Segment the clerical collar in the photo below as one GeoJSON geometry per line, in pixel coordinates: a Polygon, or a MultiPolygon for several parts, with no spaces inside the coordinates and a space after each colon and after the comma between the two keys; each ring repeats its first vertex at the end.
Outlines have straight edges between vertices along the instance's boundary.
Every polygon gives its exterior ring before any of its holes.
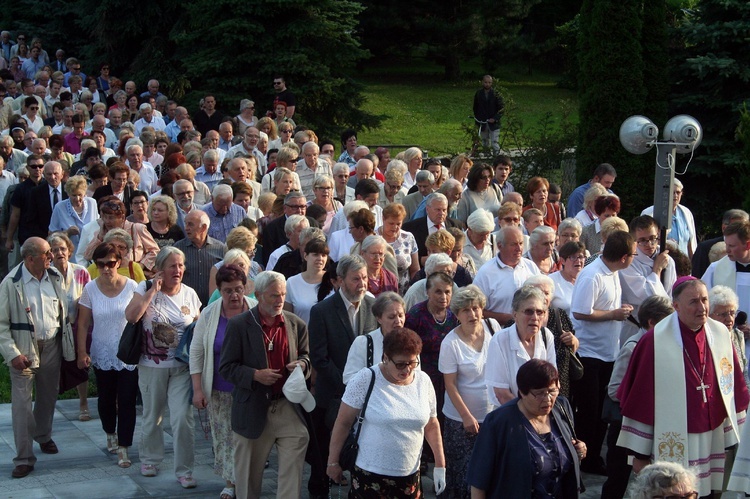
{"type": "Polygon", "coordinates": [[[739,272],[750,273],[750,263],[742,263],[738,261],[735,261],[736,267],[736,272],[739,272]]]}

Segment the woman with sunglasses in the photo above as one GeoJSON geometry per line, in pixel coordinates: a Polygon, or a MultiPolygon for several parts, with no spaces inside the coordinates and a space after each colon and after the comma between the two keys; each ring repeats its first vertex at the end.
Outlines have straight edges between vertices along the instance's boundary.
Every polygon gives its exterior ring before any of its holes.
{"type": "Polygon", "coordinates": [[[573,415],[570,404],[564,397],[559,397],[558,373],[554,365],[541,359],[532,359],[519,368],[514,380],[518,388],[518,396],[487,416],[479,432],[469,463],[467,478],[472,498],[497,497],[533,497],[578,498],[580,494],[580,462],[586,455],[586,443],[576,439],[573,429],[573,415]]]}
{"type": "Polygon", "coordinates": [[[466,223],[469,216],[479,208],[483,208],[493,214],[497,212],[501,204],[501,199],[498,199],[495,189],[490,189],[491,182],[494,175],[493,167],[485,163],[481,163],[472,165],[467,176],[467,187],[458,203],[457,212],[458,219],[466,223]]]}
{"type": "Polygon", "coordinates": [[[426,439],[435,456],[434,484],[436,495],[445,490],[445,461],[439,424],[437,420],[437,405],[434,390],[428,375],[417,369],[422,342],[414,331],[400,327],[384,337],[382,362],[375,367],[363,369],[349,380],[331,436],[327,469],[327,475],[337,483],[341,482],[343,473],[339,463],[339,456],[349,431],[363,406],[370,383],[374,375],[374,383],[359,437],[359,450],[352,475],[350,498],[380,497],[399,498],[421,498],[420,457],[423,439],[426,439]]]}
{"type": "Polygon", "coordinates": [[[98,410],[107,439],[107,450],[118,455],[118,467],[127,468],[131,465],[127,450],[132,445],[136,419],[136,399],[138,392],[138,373],[135,365],[126,365],[116,357],[120,338],[126,324],[125,309],[130,302],[137,286],[136,282],[118,273],[122,258],[114,244],[100,243],[94,251],[92,257],[100,275],[86,285],[80,299],[77,325],[78,345],[77,360],[79,369],[87,368],[93,365],[98,391],[98,410]],[[90,355],[86,350],[86,335],[92,324],[90,355]]]}

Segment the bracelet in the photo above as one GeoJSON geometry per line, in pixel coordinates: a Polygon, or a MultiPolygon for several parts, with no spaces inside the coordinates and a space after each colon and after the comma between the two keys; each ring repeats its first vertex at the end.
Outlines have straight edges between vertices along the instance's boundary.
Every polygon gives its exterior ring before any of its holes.
{"type": "Polygon", "coordinates": [[[340,466],[339,465],[338,461],[333,463],[328,463],[327,466],[328,467],[340,466]]]}

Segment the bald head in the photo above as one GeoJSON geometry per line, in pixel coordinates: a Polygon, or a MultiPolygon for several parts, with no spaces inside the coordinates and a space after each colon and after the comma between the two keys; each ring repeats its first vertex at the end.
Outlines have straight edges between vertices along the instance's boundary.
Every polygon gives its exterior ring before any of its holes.
{"type": "Polygon", "coordinates": [[[355,166],[355,171],[358,181],[360,181],[367,178],[371,178],[373,176],[374,166],[373,162],[371,160],[363,158],[363,159],[358,160],[355,166]]]}

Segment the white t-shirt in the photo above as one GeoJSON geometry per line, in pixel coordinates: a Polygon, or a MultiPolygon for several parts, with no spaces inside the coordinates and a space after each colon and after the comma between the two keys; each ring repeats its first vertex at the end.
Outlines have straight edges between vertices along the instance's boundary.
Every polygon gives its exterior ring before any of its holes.
{"type": "Polygon", "coordinates": [[[570,303],[573,292],[574,284],[567,281],[562,275],[560,271],[556,271],[548,276],[553,280],[555,287],[553,297],[551,304],[551,308],[560,308],[566,311],[570,317],[570,303]]]}
{"type": "Polygon", "coordinates": [[[512,299],[516,290],[520,288],[529,277],[540,273],[538,267],[530,260],[523,258],[515,267],[511,267],[502,262],[498,255],[491,260],[487,261],[478,271],[473,283],[478,286],[486,296],[487,302],[486,309],[498,313],[512,313],[512,299]]]}
{"type": "Polygon", "coordinates": [[[310,310],[318,301],[317,296],[320,283],[310,284],[305,281],[301,274],[297,274],[288,279],[286,289],[287,289],[286,302],[290,304],[294,307],[294,314],[301,318],[307,324],[310,318],[310,310]]]}
{"type": "MultiPolygon", "coordinates": [[[[177,367],[181,365],[174,357],[176,348],[186,327],[198,317],[201,303],[196,292],[186,284],[181,284],[179,292],[173,296],[169,296],[160,291],[155,294],[142,319],[146,342],[143,346],[145,353],[141,357],[139,365],[151,367],[168,368],[177,367]]],[[[146,281],[139,283],[135,292],[142,296],[146,294],[146,281]]]]}
{"type": "Polygon", "coordinates": [[[117,358],[118,347],[122,333],[127,323],[125,316],[125,309],[130,302],[138,285],[134,280],[128,279],[121,292],[115,297],[109,297],[103,294],[99,288],[96,281],[90,281],[85,287],[79,301],[81,306],[91,310],[93,321],[91,352],[91,362],[97,368],[103,370],[114,370],[119,371],[125,369],[131,371],[135,369],[136,365],[127,365],[117,358]]]}
{"type": "Polygon", "coordinates": [[[554,345],[554,338],[549,329],[544,328],[535,335],[533,358],[529,356],[522,344],[515,323],[507,328],[503,329],[494,335],[488,349],[488,361],[485,368],[485,380],[489,399],[496,407],[501,405],[494,392],[494,388],[509,389],[514,396],[518,396],[518,387],[516,381],[516,376],[520,367],[532,358],[545,360],[556,366],[556,357],[554,345]],[[541,335],[542,333],[546,335],[546,345],[541,335]]]}
{"type": "Polygon", "coordinates": [[[581,357],[594,358],[607,362],[614,362],[619,351],[622,322],[616,320],[604,321],[597,321],[579,320],[574,317],[575,313],[590,315],[596,310],[603,311],[610,311],[621,307],[622,301],[622,292],[618,273],[610,270],[600,257],[583,269],[577,278],[571,300],[571,318],[580,344],[578,353],[581,357]]]}
{"type": "Polygon", "coordinates": [[[424,435],[424,429],[430,418],[437,417],[436,398],[430,377],[422,371],[414,371],[413,381],[408,385],[398,385],[390,383],[383,375],[378,365],[372,369],[363,369],[350,380],[341,402],[359,410],[364,403],[373,370],[376,377],[372,393],[368,405],[359,439],[359,452],[355,464],[363,470],[382,475],[398,477],[410,475],[418,471],[424,435]]]}
{"type": "Polygon", "coordinates": [[[273,251],[269,257],[268,263],[266,267],[269,270],[273,270],[280,257],[293,250],[287,244],[283,244],[283,245],[273,251]]]}
{"type": "MultiPolygon", "coordinates": [[[[441,373],[446,374],[457,373],[456,386],[462,400],[472,415],[479,423],[483,422],[485,417],[493,408],[487,393],[485,381],[485,365],[487,361],[489,345],[492,337],[484,322],[484,338],[482,347],[480,351],[475,350],[461,339],[455,329],[448,334],[441,343],[438,367],[441,373]]],[[[448,418],[455,421],[462,421],[461,417],[451,400],[446,391],[443,413],[448,418]]],[[[499,331],[499,323],[494,325],[499,331]]]]}

